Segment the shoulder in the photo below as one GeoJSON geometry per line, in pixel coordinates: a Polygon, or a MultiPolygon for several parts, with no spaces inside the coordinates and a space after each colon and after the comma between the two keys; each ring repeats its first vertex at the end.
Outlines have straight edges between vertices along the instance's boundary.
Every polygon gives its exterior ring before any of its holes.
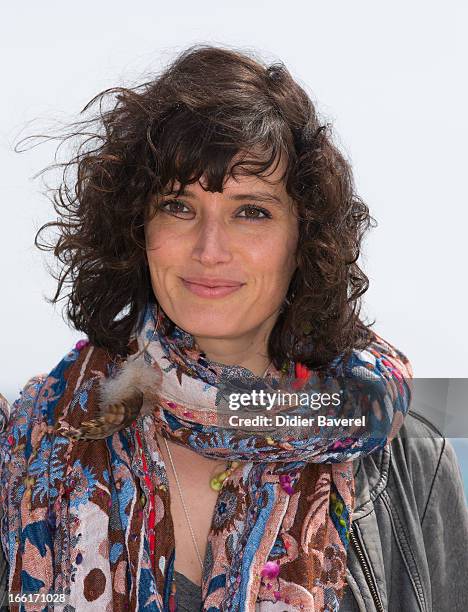
{"type": "Polygon", "coordinates": [[[26,444],[31,431],[44,420],[49,420],[52,415],[50,409],[53,404],[63,393],[64,389],[68,386],[67,377],[68,371],[75,362],[85,359],[88,346],[84,344],[80,347],[76,345],[64,355],[50,372],[40,373],[31,376],[20,389],[18,397],[10,405],[4,397],[0,401],[0,444],[4,452],[10,445],[20,449],[26,444]]]}
{"type": "Polygon", "coordinates": [[[448,441],[434,423],[413,408],[410,408],[402,425],[398,435],[391,443],[392,452],[396,453],[397,449],[401,449],[401,452],[405,454],[406,461],[409,463],[416,460],[420,463],[419,459],[423,458],[435,465],[443,450],[448,441]]]}
{"type": "Polygon", "coordinates": [[[445,490],[448,495],[450,487],[452,487],[450,494],[464,499],[464,491],[459,462],[454,448],[449,439],[444,436],[437,426],[417,411],[411,410],[398,436],[391,444],[391,457],[392,469],[401,473],[408,473],[420,512],[420,519],[423,520],[429,503],[435,503],[435,498],[444,494],[444,487],[438,486],[440,482],[445,482],[445,490]]]}
{"type": "Polygon", "coordinates": [[[3,425],[0,431],[0,503],[4,500],[9,488],[15,487],[22,482],[29,462],[40,447],[45,453],[52,443],[52,438],[43,445],[42,441],[46,433],[52,433],[50,428],[55,426],[59,412],[59,403],[66,393],[72,395],[74,388],[74,381],[70,379],[70,374],[74,364],[85,359],[88,346],[79,349],[75,346],[63,356],[50,372],[35,374],[27,380],[20,391],[18,396],[10,406],[5,399],[2,403],[3,425]]]}
{"type": "MultiPolygon", "coordinates": [[[[11,407],[5,399],[0,400],[0,443],[4,451],[10,444],[18,452],[30,450],[29,440],[43,430],[55,426],[64,419],[68,419],[81,422],[88,396],[92,393],[97,393],[99,386],[96,381],[108,377],[119,362],[120,356],[111,356],[104,347],[98,347],[86,340],[81,340],[64,355],[48,373],[40,373],[29,378],[11,407]]],[[[135,342],[129,341],[129,352],[136,351],[135,342]]]]}
{"type": "Polygon", "coordinates": [[[433,423],[416,410],[410,408],[396,437],[383,448],[367,456],[363,457],[356,463],[354,471],[356,477],[357,509],[357,517],[364,509],[369,510],[369,504],[376,500],[384,489],[395,494],[395,499],[412,497],[416,501],[421,521],[424,517],[425,510],[431,498],[437,494],[434,485],[436,479],[447,478],[462,485],[457,494],[464,496],[460,473],[460,469],[454,448],[450,442],[433,423]]]}
{"type": "Polygon", "coordinates": [[[423,480],[430,481],[434,477],[443,455],[450,452],[451,445],[449,440],[443,436],[442,432],[428,419],[414,409],[410,409],[398,434],[390,444],[391,456],[391,464],[394,469],[401,468],[407,471],[416,487],[422,485],[423,480]]]}
{"type": "Polygon", "coordinates": [[[40,373],[29,378],[19,391],[19,396],[15,399],[11,405],[1,393],[0,396],[0,434],[7,429],[9,424],[19,413],[24,411],[25,407],[32,407],[32,404],[36,398],[44,382],[47,377],[47,373],[40,373]]]}

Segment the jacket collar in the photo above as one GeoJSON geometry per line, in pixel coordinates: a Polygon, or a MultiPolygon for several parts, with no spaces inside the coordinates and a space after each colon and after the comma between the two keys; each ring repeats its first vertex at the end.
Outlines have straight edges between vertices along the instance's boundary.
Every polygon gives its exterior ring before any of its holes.
{"type": "Polygon", "coordinates": [[[359,460],[355,461],[353,470],[355,478],[355,501],[354,510],[351,518],[354,520],[361,518],[373,510],[373,503],[376,498],[387,485],[391,454],[391,446],[387,443],[384,448],[364,457],[360,457],[359,460]]]}

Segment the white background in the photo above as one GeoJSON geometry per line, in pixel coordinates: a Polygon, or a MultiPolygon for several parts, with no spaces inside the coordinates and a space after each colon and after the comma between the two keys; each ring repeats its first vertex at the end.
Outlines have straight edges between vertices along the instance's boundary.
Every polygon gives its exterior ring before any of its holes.
{"type": "Polygon", "coordinates": [[[363,315],[376,320],[375,330],[409,356],[417,377],[468,377],[468,333],[465,321],[467,300],[466,257],[467,198],[466,193],[466,143],[468,134],[466,69],[467,47],[466,39],[467,11],[465,2],[396,1],[384,4],[368,1],[340,2],[275,2],[238,0],[234,3],[179,0],[173,3],[108,1],[71,3],[65,2],[11,2],[3,6],[0,43],[2,48],[2,93],[0,97],[1,221],[1,355],[0,390],[11,402],[30,375],[49,371],[82,335],[69,328],[61,316],[61,306],[51,307],[43,297],[53,295],[55,284],[44,265],[53,261],[33,246],[34,234],[41,224],[56,217],[50,203],[42,193],[41,179],[30,178],[53,161],[54,146],[47,144],[22,154],[13,152],[13,143],[22,135],[46,130],[52,120],[76,120],[81,109],[97,92],[114,85],[135,85],[158,72],[189,44],[208,43],[259,53],[266,61],[282,60],[310,94],[323,118],[333,123],[337,140],[353,165],[357,187],[379,224],[367,237],[361,263],[371,281],[364,299],[363,315]]]}

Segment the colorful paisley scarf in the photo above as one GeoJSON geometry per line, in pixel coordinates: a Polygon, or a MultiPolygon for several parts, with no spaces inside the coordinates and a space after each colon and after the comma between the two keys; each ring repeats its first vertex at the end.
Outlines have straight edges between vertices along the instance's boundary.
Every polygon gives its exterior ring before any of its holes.
{"type": "MultiPolygon", "coordinates": [[[[110,358],[106,351],[82,339],[49,374],[32,377],[10,409],[0,436],[1,465],[1,542],[9,564],[9,592],[67,593],[68,611],[176,611],[174,571],[175,544],[166,469],[155,432],[206,457],[240,461],[220,489],[207,544],[202,580],[203,612],[337,611],[344,591],[350,519],[354,503],[353,461],[382,447],[396,435],[409,408],[411,365],[403,354],[374,333],[372,344],[344,359],[336,358],[323,376],[297,363],[286,363],[280,371],[271,365],[263,379],[241,366],[228,366],[208,360],[195,344],[192,336],[176,326],[167,334],[160,332],[165,315],[150,302],[130,343],[128,356],[110,358]],[[346,395],[346,416],[368,416],[366,428],[335,427],[330,435],[323,435],[323,428],[308,426],[268,429],[227,426],[226,392],[255,389],[316,389],[327,382],[346,395]]],[[[37,604],[22,603],[9,609],[38,610],[37,604]]],[[[327,414],[337,416],[337,407],[329,407],[327,414]]]]}

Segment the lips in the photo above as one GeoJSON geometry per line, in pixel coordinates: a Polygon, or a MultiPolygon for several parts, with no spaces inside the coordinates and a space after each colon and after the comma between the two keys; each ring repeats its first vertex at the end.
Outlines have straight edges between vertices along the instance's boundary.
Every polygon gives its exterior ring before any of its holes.
{"type": "Polygon", "coordinates": [[[189,277],[181,279],[187,282],[192,284],[196,284],[212,288],[215,287],[234,287],[244,284],[241,282],[228,279],[218,278],[189,277]]]}
{"type": "Polygon", "coordinates": [[[226,296],[240,290],[244,283],[227,279],[212,279],[192,278],[181,278],[184,287],[197,296],[205,298],[218,298],[226,296]]]}

